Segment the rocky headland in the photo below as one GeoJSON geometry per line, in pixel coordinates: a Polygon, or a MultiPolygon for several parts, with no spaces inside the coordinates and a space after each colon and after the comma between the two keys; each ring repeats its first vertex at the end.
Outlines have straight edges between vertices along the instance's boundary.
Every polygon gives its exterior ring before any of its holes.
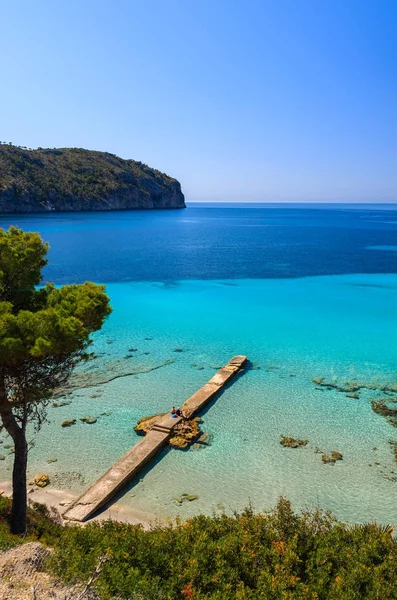
{"type": "Polygon", "coordinates": [[[0,213],[23,213],[126,210],[133,209],[170,209],[185,208],[185,202],[180,183],[175,179],[138,161],[123,159],[113,154],[76,148],[42,149],[30,150],[26,148],[0,143],[0,213]]]}

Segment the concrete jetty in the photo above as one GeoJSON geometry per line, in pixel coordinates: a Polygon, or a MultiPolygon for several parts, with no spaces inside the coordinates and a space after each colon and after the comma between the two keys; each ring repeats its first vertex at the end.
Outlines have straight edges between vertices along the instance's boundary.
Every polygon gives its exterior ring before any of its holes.
{"type": "MultiPolygon", "coordinates": [[[[80,496],[72,506],[67,509],[63,515],[65,519],[82,522],[87,520],[100,508],[105,504],[133,478],[163,447],[171,436],[174,427],[180,422],[181,418],[173,418],[171,414],[167,414],[153,426],[143,439],[136,444],[101,477],[80,496]]],[[[202,387],[183,403],[182,409],[185,416],[191,418],[210,402],[214,397],[244,365],[247,360],[246,356],[240,355],[234,357],[211,378],[209,382],[202,387]]]]}

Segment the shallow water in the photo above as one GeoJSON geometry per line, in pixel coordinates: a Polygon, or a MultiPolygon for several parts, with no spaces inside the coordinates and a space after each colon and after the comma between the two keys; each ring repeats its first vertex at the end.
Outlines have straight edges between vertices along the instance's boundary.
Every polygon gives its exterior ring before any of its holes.
{"type": "MultiPolygon", "coordinates": [[[[380,216],[363,219],[360,211],[350,211],[349,218],[354,225],[346,234],[347,240],[355,226],[360,234],[362,252],[342,252],[338,267],[348,273],[359,262],[367,270],[367,256],[383,257],[386,273],[334,275],[274,277],[260,278],[208,278],[207,249],[192,251],[192,272],[196,272],[201,264],[205,277],[142,282],[132,267],[128,276],[136,281],[123,282],[126,266],[113,267],[114,280],[107,286],[114,311],[102,331],[96,334],[94,348],[100,358],[87,366],[90,372],[148,371],[73,392],[71,405],[49,409],[49,421],[37,437],[30,453],[30,475],[44,471],[52,477],[55,485],[79,492],[98,477],[134,443],[140,439],[132,429],[137,419],[181,404],[234,354],[245,353],[255,366],[233,382],[206,411],[202,428],[213,436],[211,445],[201,450],[168,451],[131,486],[121,498],[122,503],[159,516],[180,514],[184,517],[204,511],[241,509],[251,501],[257,510],[272,508],[280,494],[289,497],[297,509],[318,506],[331,510],[340,518],[351,521],[397,522],[396,487],[397,467],[389,440],[397,440],[397,430],[371,410],[370,398],[383,396],[378,392],[361,390],[359,399],[351,399],[339,391],[316,389],[311,377],[323,375],[326,379],[391,382],[397,380],[396,314],[397,282],[394,252],[367,250],[367,246],[384,246],[384,231],[378,227],[380,216]],[[281,434],[310,440],[307,447],[291,450],[280,445],[281,434]],[[88,426],[80,422],[70,428],[59,427],[62,420],[86,415],[99,417],[97,423],[88,426]],[[344,458],[334,465],[324,465],[316,447],[323,451],[341,450],[344,458]],[[196,501],[179,506],[174,499],[185,492],[199,495],[196,501]],[[46,464],[50,457],[57,457],[57,463],[46,464]],[[374,229],[366,229],[368,221],[375,222],[374,229]],[[363,229],[356,221],[366,221],[363,229]]],[[[48,270],[57,283],[71,279],[76,258],[65,252],[65,240],[56,237],[70,216],[13,218],[25,228],[40,229],[45,237],[52,237],[52,260],[59,265],[48,270]]],[[[317,211],[316,219],[324,224],[305,229],[314,235],[303,244],[301,255],[318,270],[318,258],[313,249],[321,227],[329,245],[328,255],[341,251],[333,241],[337,218],[333,211],[317,211]]],[[[99,253],[96,261],[86,261],[75,274],[76,281],[89,277],[102,282],[102,262],[110,258],[99,253]]],[[[297,269],[299,263],[283,233],[285,224],[278,226],[278,245],[287,249],[279,257],[297,269]]],[[[95,215],[92,220],[100,222],[100,247],[105,245],[108,218],[120,221],[119,239],[127,222],[113,215],[95,215]]],[[[162,213],[167,224],[155,213],[153,227],[162,239],[164,226],[169,238],[182,224],[170,225],[169,214],[162,213]]],[[[224,257],[229,236],[238,247],[236,218],[232,216],[234,235],[220,233],[215,244],[224,257]]],[[[203,210],[202,239],[210,238],[204,221],[212,219],[210,209],[194,209],[192,219],[199,219],[203,210]]],[[[217,274],[237,271],[240,264],[229,246],[230,266],[220,265],[217,274]]],[[[0,477],[9,476],[12,456],[0,448],[7,458],[0,462],[0,477]]],[[[82,232],[99,231],[90,220],[78,220],[82,232]]],[[[144,237],[135,239],[128,227],[130,245],[143,241],[150,247],[157,241],[144,237]]],[[[386,236],[388,245],[396,244],[396,231],[391,224],[386,236]]],[[[168,270],[177,270],[166,251],[162,258],[168,270]]],[[[295,219],[297,230],[305,221],[303,208],[295,219]]],[[[245,236],[242,243],[244,262],[249,255],[245,236]]],[[[188,219],[190,209],[177,214],[177,219],[188,219]]],[[[253,210],[245,209],[246,218],[255,222],[253,210]]],[[[149,274],[154,274],[153,265],[144,259],[149,274]]],[[[229,220],[228,209],[222,209],[225,223],[229,220]]],[[[144,213],[144,219],[150,224],[151,214],[144,213]]],[[[269,219],[264,208],[260,219],[269,219]]],[[[129,212],[127,223],[134,221],[129,212]]]]}

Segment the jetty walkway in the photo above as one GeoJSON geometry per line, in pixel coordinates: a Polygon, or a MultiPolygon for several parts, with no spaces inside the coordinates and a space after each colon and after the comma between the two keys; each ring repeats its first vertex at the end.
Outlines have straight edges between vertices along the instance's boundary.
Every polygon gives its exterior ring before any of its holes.
{"type": "MultiPolygon", "coordinates": [[[[181,421],[181,417],[173,418],[169,413],[156,423],[143,439],[136,444],[101,477],[87,489],[63,515],[65,519],[82,522],[87,520],[100,508],[105,504],[119,491],[159,452],[169,439],[175,426],[181,421]]],[[[182,407],[183,413],[186,417],[191,418],[205,406],[229,381],[244,365],[247,360],[246,356],[240,355],[234,357],[211,378],[209,382],[187,399],[182,407]]]]}

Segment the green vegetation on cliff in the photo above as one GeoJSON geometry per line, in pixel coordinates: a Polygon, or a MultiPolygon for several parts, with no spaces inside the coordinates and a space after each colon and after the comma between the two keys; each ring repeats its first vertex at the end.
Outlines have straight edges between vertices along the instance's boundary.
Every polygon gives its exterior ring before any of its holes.
{"type": "MultiPolygon", "coordinates": [[[[338,522],[328,514],[321,512],[294,514],[288,501],[281,499],[276,509],[269,514],[255,514],[250,508],[237,515],[197,516],[185,522],[167,526],[158,526],[147,532],[139,526],[108,521],[80,526],[59,527],[46,518],[42,507],[29,511],[28,540],[37,539],[55,548],[47,568],[68,583],[88,582],[99,565],[100,573],[94,584],[101,599],[178,600],[314,600],[389,600],[397,598],[397,544],[392,535],[392,528],[370,524],[350,526],[338,522]]],[[[0,549],[21,542],[21,538],[8,534],[5,525],[9,500],[0,498],[0,549]]]]}
{"type": "Polygon", "coordinates": [[[43,149],[31,150],[7,144],[0,144],[0,213],[62,211],[142,209],[149,208],[184,208],[184,198],[178,181],[140,162],[122,159],[113,154],[76,148],[43,149]]]}

